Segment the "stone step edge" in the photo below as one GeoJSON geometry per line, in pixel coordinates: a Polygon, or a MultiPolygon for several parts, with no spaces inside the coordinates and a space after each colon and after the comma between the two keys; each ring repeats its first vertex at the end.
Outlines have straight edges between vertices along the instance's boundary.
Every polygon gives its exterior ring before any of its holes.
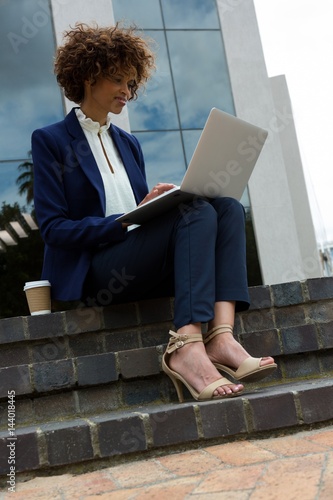
{"type": "MultiPolygon", "coordinates": [[[[39,339],[57,336],[60,331],[67,335],[75,335],[88,332],[104,330],[114,330],[135,327],[142,325],[164,322],[171,324],[173,316],[173,298],[160,298],[96,308],[73,309],[55,312],[50,315],[40,316],[24,316],[0,319],[0,344],[39,339]]],[[[323,301],[322,307],[333,299],[333,277],[323,277],[271,285],[262,285],[249,288],[251,303],[249,311],[240,314],[250,318],[253,323],[252,313],[257,317],[271,308],[277,310],[296,306],[305,307],[323,301]]],[[[315,310],[315,314],[320,318],[320,313],[315,310]]],[[[328,315],[328,321],[333,319],[328,315]]],[[[253,330],[246,328],[245,332],[253,330]]],[[[271,325],[276,328],[279,325],[271,325]]]]}
{"type": "MultiPolygon", "coordinates": [[[[6,476],[10,471],[9,461],[14,459],[16,473],[71,465],[109,458],[153,451],[169,447],[209,441],[209,440],[248,435],[285,428],[291,428],[333,420],[333,378],[325,378],[258,389],[250,393],[244,393],[238,397],[217,401],[199,402],[189,402],[141,407],[128,411],[118,411],[105,413],[87,418],[76,418],[68,421],[55,421],[40,425],[25,427],[15,430],[15,420],[8,420],[9,424],[8,431],[0,432],[0,474],[6,476]],[[14,422],[14,427],[9,425],[14,422]]],[[[8,416],[12,415],[11,411],[8,403],[8,416]]]]}
{"type": "MultiPolygon", "coordinates": [[[[120,379],[128,381],[159,375],[162,371],[161,366],[161,360],[166,344],[151,347],[147,347],[123,351],[96,354],[5,367],[0,369],[0,403],[6,400],[8,390],[14,390],[17,398],[32,396],[38,396],[83,388],[115,383],[120,379]]],[[[318,343],[311,341],[308,348],[303,344],[302,356],[310,355],[309,361],[303,360],[309,363],[309,377],[316,373],[320,376],[327,376],[330,367],[328,362],[326,353],[332,351],[326,348],[319,347],[318,343]],[[322,363],[312,360],[313,354],[324,355],[322,363]]],[[[291,355],[299,355],[300,351],[291,342],[289,346],[285,344],[286,353],[272,348],[270,354],[274,356],[278,364],[278,369],[273,375],[272,380],[284,382],[291,378],[295,378],[287,367],[284,358],[291,355]]],[[[310,335],[307,341],[311,340],[310,335]]]]}

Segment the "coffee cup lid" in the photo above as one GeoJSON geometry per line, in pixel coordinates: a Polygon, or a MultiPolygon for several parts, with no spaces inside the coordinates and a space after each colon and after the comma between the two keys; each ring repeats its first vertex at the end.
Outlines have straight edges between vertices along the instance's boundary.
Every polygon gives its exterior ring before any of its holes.
{"type": "Polygon", "coordinates": [[[38,280],[40,281],[36,281],[26,282],[23,290],[25,291],[26,290],[30,288],[33,288],[47,286],[51,286],[51,283],[47,280],[38,280]]]}

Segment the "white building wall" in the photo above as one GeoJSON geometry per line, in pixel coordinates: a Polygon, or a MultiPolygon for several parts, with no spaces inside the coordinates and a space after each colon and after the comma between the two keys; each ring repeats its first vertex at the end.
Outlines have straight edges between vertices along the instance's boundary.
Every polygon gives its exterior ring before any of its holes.
{"type": "Polygon", "coordinates": [[[269,130],[269,137],[249,183],[249,193],[260,264],[264,284],[272,284],[308,278],[307,271],[304,267],[294,210],[279,134],[282,129],[290,124],[292,117],[287,108],[276,108],[266,68],[256,17],[253,0],[217,0],[234,100],[236,115],[269,130]]]}
{"type": "MultiPolygon", "coordinates": [[[[289,187],[292,194],[292,201],[298,237],[302,259],[299,270],[300,275],[304,275],[308,278],[317,277],[322,275],[324,270],[321,263],[309,200],[302,163],[294,121],[291,117],[286,126],[281,126],[278,134],[280,139],[288,181],[289,187]]],[[[284,109],[287,115],[292,117],[292,108],[285,76],[282,75],[270,78],[273,98],[277,109],[284,109]]]]}

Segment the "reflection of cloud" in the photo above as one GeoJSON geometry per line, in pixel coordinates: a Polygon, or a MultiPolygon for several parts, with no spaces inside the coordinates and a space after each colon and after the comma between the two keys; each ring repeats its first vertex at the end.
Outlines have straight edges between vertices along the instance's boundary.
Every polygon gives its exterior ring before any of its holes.
{"type": "MultiPolygon", "coordinates": [[[[5,67],[15,71],[22,71],[21,65],[24,64],[24,74],[30,80],[34,79],[35,82],[39,82],[44,77],[40,73],[40,68],[43,64],[43,71],[45,75],[48,67],[52,73],[52,56],[54,52],[54,47],[53,30],[47,2],[41,2],[37,0],[21,0],[19,7],[19,16],[18,13],[18,7],[16,2],[11,2],[1,9],[0,27],[1,25],[0,38],[2,50],[0,56],[0,61],[5,67]]],[[[6,72],[3,82],[11,84],[15,87],[20,86],[19,82],[12,80],[11,75],[6,72]]]]}
{"type": "Polygon", "coordinates": [[[188,131],[183,131],[183,136],[184,144],[186,159],[186,163],[188,167],[188,165],[192,157],[197,144],[199,140],[201,134],[201,130],[192,130],[188,131]]]}
{"type": "Polygon", "coordinates": [[[16,180],[20,173],[18,170],[18,163],[11,162],[9,163],[0,164],[0,183],[1,187],[0,198],[0,207],[4,201],[9,204],[14,204],[16,201],[22,207],[26,202],[25,197],[18,194],[18,187],[16,184],[16,180]]]}
{"type": "Polygon", "coordinates": [[[142,96],[139,101],[132,105],[129,105],[129,112],[131,127],[132,131],[143,130],[165,130],[178,128],[177,113],[174,99],[172,94],[164,93],[165,100],[161,100],[160,91],[150,91],[149,97],[142,96]]]}
{"type": "Polygon", "coordinates": [[[137,101],[129,104],[129,112],[132,131],[141,130],[162,130],[179,128],[176,105],[174,95],[164,36],[162,32],[153,32],[148,34],[155,39],[159,47],[157,55],[157,71],[148,84],[144,93],[140,95],[137,101]]]}
{"type": "Polygon", "coordinates": [[[160,15],[157,8],[158,1],[151,5],[148,25],[144,20],[145,9],[140,8],[139,3],[133,0],[115,0],[116,18],[123,17],[130,21],[141,18],[140,26],[147,29],[146,34],[155,39],[159,47],[157,54],[157,72],[147,87],[146,95],[140,97],[136,103],[132,103],[129,109],[131,127],[133,131],[146,130],[179,129],[177,105],[180,113],[182,128],[202,129],[211,108],[218,107],[234,115],[234,108],[223,44],[220,31],[215,0],[192,0],[183,3],[178,0],[161,1],[175,88],[177,95],[177,104],[175,99],[164,32],[160,28],[160,15]],[[148,31],[152,27],[157,31],[148,31]]]}
{"type": "Polygon", "coordinates": [[[159,182],[170,182],[175,184],[179,184],[183,177],[185,170],[184,156],[179,132],[149,132],[145,133],[135,133],[142,147],[146,164],[147,180],[150,187],[159,182]]]}
{"type": "Polygon", "coordinates": [[[31,149],[31,134],[36,128],[47,125],[61,119],[63,115],[60,93],[55,93],[53,87],[36,87],[26,88],[19,93],[15,99],[8,95],[7,102],[0,106],[0,125],[1,133],[0,140],[1,150],[1,159],[8,159],[23,158],[27,156],[27,152],[31,149]],[[8,118],[17,117],[15,120],[8,118]]]}
{"type": "Polygon", "coordinates": [[[190,31],[184,32],[172,31],[167,34],[176,89],[182,124],[183,128],[202,128],[212,107],[218,107],[230,113],[234,113],[232,97],[227,66],[224,55],[220,32],[210,32],[190,31]]]}
{"type": "MultiPolygon", "coordinates": [[[[162,4],[163,16],[166,29],[219,29],[219,25],[215,0],[192,0],[186,2],[177,0],[162,0],[162,4]]],[[[135,23],[139,27],[143,29],[163,29],[163,23],[160,8],[160,2],[153,0],[144,0],[144,9],[138,0],[113,0],[113,6],[116,20],[125,20],[127,24],[135,23]]]]}
{"type": "Polygon", "coordinates": [[[0,53],[0,67],[6,70],[2,71],[0,87],[0,159],[9,159],[25,157],[30,149],[30,139],[32,131],[36,128],[57,121],[63,117],[61,94],[53,74],[52,61],[54,53],[54,39],[48,4],[39,0],[24,0],[20,2],[19,11],[16,2],[9,2],[1,7],[0,28],[0,41],[2,49],[0,53]],[[13,37],[22,42],[16,47],[19,49],[15,52],[11,43],[13,37]]]}
{"type": "Polygon", "coordinates": [[[202,29],[209,28],[214,29],[219,29],[219,26],[217,14],[216,4],[215,0],[191,0],[190,4],[187,2],[176,0],[162,0],[162,4],[165,23],[167,29],[202,29]]]}
{"type": "MultiPolygon", "coordinates": [[[[234,108],[227,66],[220,32],[214,31],[166,31],[173,76],[177,97],[177,103],[180,113],[182,128],[202,129],[212,107],[218,107],[229,113],[234,115],[234,108]]],[[[129,112],[132,131],[147,130],[169,130],[179,128],[178,117],[166,46],[163,32],[155,31],[148,34],[157,40],[159,48],[157,62],[157,71],[148,85],[145,94],[139,97],[138,101],[130,104],[129,112]]]]}
{"type": "Polygon", "coordinates": [[[163,27],[160,5],[156,0],[145,0],[144,7],[138,8],[138,0],[113,0],[113,7],[116,20],[125,20],[127,25],[134,22],[139,28],[146,29],[154,28],[157,29],[163,27]]]}

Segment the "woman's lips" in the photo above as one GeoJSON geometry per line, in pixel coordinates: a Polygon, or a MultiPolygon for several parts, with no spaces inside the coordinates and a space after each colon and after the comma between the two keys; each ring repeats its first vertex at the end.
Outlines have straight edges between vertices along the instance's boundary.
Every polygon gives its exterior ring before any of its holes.
{"type": "Polygon", "coordinates": [[[125,105],[126,105],[127,101],[127,99],[122,97],[116,97],[116,99],[120,104],[125,105]]]}

